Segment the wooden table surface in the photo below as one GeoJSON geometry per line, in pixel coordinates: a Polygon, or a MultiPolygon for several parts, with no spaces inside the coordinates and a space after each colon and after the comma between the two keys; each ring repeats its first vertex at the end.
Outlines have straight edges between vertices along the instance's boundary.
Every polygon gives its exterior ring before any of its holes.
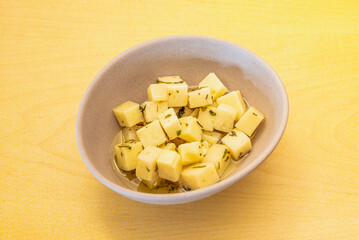
{"type": "Polygon", "coordinates": [[[0,239],[258,239],[359,239],[359,0],[330,1],[266,1],[161,1],[155,0],[115,1],[10,1],[0,0],[0,7],[0,239]],[[136,44],[153,38],[176,34],[196,34],[212,36],[232,41],[255,52],[270,64],[283,80],[289,96],[290,114],[286,131],[278,147],[263,164],[245,178],[217,195],[192,203],[170,206],[157,206],[135,202],[113,192],[94,178],[85,166],[80,156],[75,139],[75,120],[82,95],[95,75],[107,62],[126,49],[136,44]]]}

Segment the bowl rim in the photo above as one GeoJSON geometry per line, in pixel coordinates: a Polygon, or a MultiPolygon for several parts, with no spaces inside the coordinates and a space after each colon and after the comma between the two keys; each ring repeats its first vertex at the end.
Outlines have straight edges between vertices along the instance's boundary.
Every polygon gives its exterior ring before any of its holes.
{"type": "Polygon", "coordinates": [[[148,40],[131,47],[115,57],[103,67],[90,83],[83,96],[78,111],[76,121],[76,139],[80,154],[86,166],[93,175],[103,184],[114,191],[124,196],[134,200],[146,203],[165,205],[185,203],[201,199],[214,194],[230,186],[248,174],[260,165],[273,151],[279,142],[284,133],[288,121],[289,107],[288,97],[283,83],[278,75],[269,64],[257,55],[249,50],[239,45],[229,41],[209,36],[195,35],[172,35],[148,40]],[[279,90],[283,112],[281,111],[279,127],[272,139],[270,143],[259,156],[252,161],[245,169],[224,179],[217,183],[201,189],[181,193],[161,194],[144,193],[136,191],[114,184],[108,180],[99,173],[92,163],[88,160],[89,158],[85,150],[83,138],[80,134],[83,127],[81,120],[83,118],[84,106],[88,100],[88,97],[102,77],[116,62],[126,57],[131,53],[151,46],[151,45],[173,40],[189,40],[212,41],[222,44],[229,45],[247,53],[263,64],[273,75],[279,86],[279,90]]]}

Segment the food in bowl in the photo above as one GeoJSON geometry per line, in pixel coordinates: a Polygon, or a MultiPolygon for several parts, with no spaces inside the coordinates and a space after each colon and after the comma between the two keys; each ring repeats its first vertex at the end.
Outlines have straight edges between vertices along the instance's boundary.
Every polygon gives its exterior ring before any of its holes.
{"type": "Polygon", "coordinates": [[[225,177],[252,149],[251,141],[257,128],[264,119],[264,115],[244,100],[239,90],[228,92],[227,88],[214,73],[209,73],[196,87],[189,87],[185,81],[179,76],[172,76],[158,77],[156,83],[150,84],[147,90],[148,100],[141,104],[130,101],[124,102],[112,110],[121,128],[120,132],[115,137],[112,148],[112,160],[114,168],[118,175],[127,181],[130,187],[142,192],[161,193],[179,192],[200,189],[216,183],[225,177]]]}

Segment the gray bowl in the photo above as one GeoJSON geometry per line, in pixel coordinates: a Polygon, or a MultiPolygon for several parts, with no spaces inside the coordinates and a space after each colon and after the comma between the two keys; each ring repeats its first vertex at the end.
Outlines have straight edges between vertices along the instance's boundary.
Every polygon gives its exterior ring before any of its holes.
{"type": "Polygon", "coordinates": [[[116,192],[136,201],[154,204],[178,204],[198,200],[214,194],[228,187],[251,172],[266,159],[276,146],[284,132],[287,123],[288,113],[288,100],[286,91],[279,77],[267,63],[251,52],[242,47],[230,42],[210,37],[186,35],[160,38],[142,43],[131,48],[117,56],[100,71],[91,83],[84,95],[78,113],[76,130],[78,147],[85,164],[94,176],[105,185],[116,192]],[[258,130],[253,142],[253,149],[247,158],[227,177],[218,183],[202,189],[182,193],[168,194],[155,194],[143,193],[131,190],[116,175],[111,165],[110,158],[110,146],[113,138],[120,129],[111,109],[127,100],[131,100],[140,103],[147,99],[146,90],[149,84],[154,82],[158,76],[173,75],[179,75],[190,85],[197,85],[209,72],[214,72],[230,91],[239,89],[247,101],[265,114],[266,118],[258,130]]]}

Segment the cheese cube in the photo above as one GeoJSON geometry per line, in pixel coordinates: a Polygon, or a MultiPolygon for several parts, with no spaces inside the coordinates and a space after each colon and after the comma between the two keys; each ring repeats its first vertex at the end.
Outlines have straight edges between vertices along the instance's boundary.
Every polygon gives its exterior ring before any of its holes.
{"type": "Polygon", "coordinates": [[[162,83],[158,84],[150,84],[147,90],[148,98],[151,101],[167,101],[168,97],[168,92],[166,84],[162,83]]]}
{"type": "Polygon", "coordinates": [[[158,172],[159,177],[174,182],[178,181],[182,168],[180,156],[177,152],[169,150],[162,150],[157,160],[158,172]]]}
{"type": "Polygon", "coordinates": [[[182,107],[178,107],[174,108],[174,109],[176,113],[178,118],[189,116],[190,116],[193,111],[192,109],[186,106],[182,107]]]}
{"type": "Polygon", "coordinates": [[[200,141],[202,137],[202,127],[196,118],[189,116],[188,117],[184,117],[179,119],[180,124],[181,126],[181,130],[178,137],[188,142],[191,142],[200,141]]]}
{"type": "Polygon", "coordinates": [[[207,141],[212,144],[218,143],[222,137],[222,134],[218,132],[212,131],[214,132],[204,131],[202,135],[202,139],[203,141],[207,141]]]}
{"type": "Polygon", "coordinates": [[[162,150],[160,148],[152,146],[147,146],[138,156],[138,162],[136,168],[136,176],[143,180],[152,181],[156,178],[157,174],[157,159],[162,150]]]}
{"type": "Polygon", "coordinates": [[[240,158],[250,151],[252,148],[251,141],[249,137],[244,133],[236,129],[231,130],[226,136],[222,138],[222,144],[226,145],[229,149],[231,156],[236,160],[240,158]]]}
{"type": "Polygon", "coordinates": [[[122,134],[125,141],[127,141],[134,140],[139,141],[139,138],[137,136],[136,131],[142,127],[136,125],[135,126],[128,128],[126,127],[122,129],[122,134]]]}
{"type": "Polygon", "coordinates": [[[195,118],[198,118],[199,110],[199,108],[195,108],[197,109],[194,109],[192,113],[189,115],[195,118]]]}
{"type": "Polygon", "coordinates": [[[114,113],[121,127],[122,126],[127,127],[131,127],[135,125],[144,121],[140,108],[139,104],[136,103],[131,101],[127,101],[113,109],[113,113],[114,113]]]}
{"type": "Polygon", "coordinates": [[[180,107],[185,106],[187,105],[188,95],[188,85],[184,83],[180,84],[167,84],[168,94],[168,106],[171,107],[180,107]]]}
{"type": "Polygon", "coordinates": [[[158,146],[166,142],[168,140],[167,139],[166,135],[161,126],[159,120],[156,120],[151,123],[147,125],[136,131],[136,133],[138,137],[142,143],[144,147],[153,146],[158,146]]]}
{"type": "Polygon", "coordinates": [[[130,171],[135,169],[137,165],[138,161],[138,155],[143,149],[141,142],[129,141],[131,142],[126,142],[119,144],[115,146],[116,162],[119,168],[125,171],[130,171]]]}
{"type": "Polygon", "coordinates": [[[155,103],[157,107],[157,114],[159,114],[167,110],[168,108],[168,103],[166,102],[155,102],[155,103]]]}
{"type": "Polygon", "coordinates": [[[202,160],[203,159],[203,155],[201,147],[201,143],[198,141],[194,142],[181,144],[178,148],[178,151],[181,156],[181,162],[182,166],[185,165],[191,164],[202,160]]]}
{"type": "Polygon", "coordinates": [[[210,105],[208,106],[213,107],[218,107],[218,104],[216,100],[215,102],[214,102],[210,105]]]}
{"type": "Polygon", "coordinates": [[[179,77],[181,76],[164,76],[162,77],[158,77],[156,81],[156,83],[175,84],[179,84],[185,82],[179,77]]]}
{"type": "Polygon", "coordinates": [[[162,113],[158,115],[161,125],[165,131],[167,135],[170,140],[175,138],[179,135],[176,134],[181,131],[181,127],[179,121],[175,112],[173,108],[169,108],[169,109],[162,113]]]}
{"type": "Polygon", "coordinates": [[[166,142],[160,146],[158,146],[162,149],[170,150],[175,151],[177,151],[177,147],[176,147],[175,143],[170,142],[166,142]]]}
{"type": "Polygon", "coordinates": [[[214,124],[214,128],[217,130],[225,132],[229,132],[233,127],[234,122],[237,115],[237,109],[234,108],[226,104],[219,104],[219,107],[218,105],[214,124]]]}
{"type": "Polygon", "coordinates": [[[235,127],[239,129],[241,131],[247,134],[249,137],[252,136],[252,135],[255,130],[263,120],[264,119],[264,115],[256,109],[255,108],[251,106],[244,114],[241,118],[236,124],[235,127]]]}
{"type": "Polygon", "coordinates": [[[201,107],[199,111],[198,120],[203,127],[204,130],[209,131],[213,131],[214,129],[214,123],[217,110],[216,108],[212,107],[201,107]]]}
{"type": "Polygon", "coordinates": [[[203,159],[203,162],[206,162],[213,163],[216,169],[219,176],[222,176],[223,173],[229,164],[231,159],[229,152],[229,148],[227,146],[220,144],[213,144],[209,149],[203,159]]]}
{"type": "Polygon", "coordinates": [[[147,124],[152,122],[157,119],[157,104],[155,102],[147,101],[143,103],[141,107],[141,110],[143,113],[145,121],[147,124]]]}
{"type": "Polygon", "coordinates": [[[244,101],[240,92],[240,91],[236,90],[238,91],[233,91],[223,96],[218,98],[217,101],[218,104],[226,104],[231,106],[237,109],[238,112],[237,113],[236,120],[239,120],[240,118],[244,113],[246,109],[246,105],[244,101]]]}
{"type": "Polygon", "coordinates": [[[183,169],[181,173],[181,180],[183,184],[183,186],[189,190],[193,190],[202,188],[216,183],[221,180],[220,179],[217,173],[216,169],[212,163],[207,163],[201,162],[203,163],[197,163],[189,166],[183,169]]]}
{"type": "Polygon", "coordinates": [[[198,90],[193,91],[188,93],[188,97],[189,107],[191,108],[195,108],[210,105],[208,104],[212,104],[212,98],[210,90],[208,87],[205,87],[198,90]]]}
{"type": "Polygon", "coordinates": [[[205,87],[209,87],[210,89],[211,94],[213,97],[213,101],[215,100],[219,97],[224,95],[227,91],[227,89],[214,73],[210,73],[198,84],[199,88],[205,87]]]}

